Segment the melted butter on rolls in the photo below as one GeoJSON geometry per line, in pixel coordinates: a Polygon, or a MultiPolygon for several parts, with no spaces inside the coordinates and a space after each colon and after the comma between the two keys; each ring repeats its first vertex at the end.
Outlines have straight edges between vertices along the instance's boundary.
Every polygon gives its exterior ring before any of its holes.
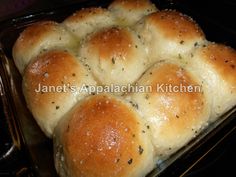
{"type": "Polygon", "coordinates": [[[189,53],[194,47],[200,44],[205,42],[205,38],[204,34],[199,26],[189,17],[179,12],[172,10],[163,10],[161,11],[155,12],[145,17],[136,25],[136,29],[138,33],[144,42],[150,57],[153,63],[161,59],[165,59],[170,58],[168,59],[176,58],[180,60],[184,59],[185,55],[189,53]]]}
{"type": "Polygon", "coordinates": [[[121,26],[122,25],[128,26],[133,25],[143,17],[153,12],[157,11],[157,9],[155,5],[153,4],[148,0],[116,0],[112,2],[108,8],[119,20],[121,26]]]}
{"type": "Polygon", "coordinates": [[[116,20],[112,13],[106,9],[102,8],[97,8],[93,7],[95,8],[85,8],[78,11],[73,14],[64,20],[63,24],[67,27],[68,31],[69,30],[76,36],[80,39],[81,39],[87,35],[97,30],[113,26],[116,24],[116,20]]]}
{"type": "Polygon", "coordinates": [[[227,111],[235,105],[236,99],[236,51],[229,47],[221,44],[211,43],[206,44],[208,45],[199,46],[196,50],[192,52],[189,58],[190,62],[188,67],[200,77],[198,78],[202,78],[202,82],[208,87],[208,91],[213,102],[212,107],[212,120],[214,120],[222,114],[227,111]]]}
{"type": "Polygon", "coordinates": [[[136,34],[131,29],[127,28],[121,28],[113,27],[95,33],[88,37],[84,42],[79,52],[85,63],[90,66],[92,72],[102,85],[106,85],[115,84],[119,85],[132,83],[141,76],[147,67],[147,57],[143,45],[136,34]]]}
{"type": "Polygon", "coordinates": [[[12,50],[14,61],[17,67],[21,74],[23,73],[25,68],[28,64],[29,62],[43,51],[57,48],[66,49],[72,49],[76,47],[78,47],[78,43],[70,33],[60,24],[56,22],[52,21],[41,21],[43,22],[38,22],[33,24],[24,30],[20,35],[15,43],[13,47],[13,52],[12,50]]]}
{"type": "Polygon", "coordinates": [[[138,105],[139,111],[150,126],[152,140],[156,148],[157,155],[168,155],[174,152],[186,144],[189,140],[193,138],[198,131],[205,127],[205,125],[209,117],[210,111],[210,107],[209,102],[204,94],[200,84],[196,78],[189,72],[175,64],[162,62],[157,64],[147,70],[137,83],[139,85],[148,85],[152,86],[152,91],[147,93],[131,93],[128,98],[138,105]],[[189,86],[194,89],[181,89],[182,86],[188,88],[189,86]],[[173,87],[179,87],[178,90],[173,87]]]}
{"type": "Polygon", "coordinates": [[[55,132],[56,132],[54,141],[55,153],[55,162],[58,173],[63,177],[67,176],[74,177],[82,176],[87,177],[133,177],[144,176],[153,168],[155,163],[153,153],[153,147],[151,143],[149,131],[145,125],[144,121],[136,112],[133,107],[120,98],[105,94],[88,97],[74,107],[72,111],[65,116],[60,122],[55,132]]]}
{"type": "Polygon", "coordinates": [[[71,54],[65,51],[53,50],[40,55],[34,60],[29,64],[24,73],[23,78],[23,92],[28,106],[37,122],[41,128],[48,137],[51,137],[55,126],[60,118],[71,109],[74,104],[88,94],[86,93],[79,92],[79,88],[85,83],[89,85],[96,85],[96,82],[92,78],[87,70],[83,68],[83,65],[71,54]]]}

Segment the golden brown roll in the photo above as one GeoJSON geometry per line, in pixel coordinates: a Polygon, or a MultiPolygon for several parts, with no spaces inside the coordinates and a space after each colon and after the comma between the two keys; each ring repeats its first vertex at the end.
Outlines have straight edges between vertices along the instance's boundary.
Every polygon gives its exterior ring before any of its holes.
{"type": "Polygon", "coordinates": [[[95,8],[85,8],[78,11],[73,14],[64,20],[63,24],[67,27],[68,31],[69,30],[76,36],[80,39],[81,39],[87,35],[88,34],[100,29],[110,27],[115,25],[116,23],[116,21],[114,17],[111,13],[111,12],[106,9],[101,8],[97,8],[93,7],[95,8]]]}
{"type": "Polygon", "coordinates": [[[231,108],[236,104],[236,51],[229,47],[221,44],[211,43],[207,43],[209,44],[198,47],[194,52],[190,54],[190,63],[188,67],[194,72],[201,78],[203,83],[208,87],[208,91],[213,102],[212,109],[211,117],[212,117],[214,121],[217,117],[231,108]]]}
{"type": "Polygon", "coordinates": [[[162,59],[176,59],[181,61],[185,56],[185,54],[189,52],[196,46],[200,44],[205,42],[205,38],[204,34],[198,25],[189,17],[179,12],[172,10],[163,10],[151,14],[146,17],[141,21],[137,24],[136,29],[140,36],[144,42],[146,47],[149,52],[149,57],[155,62],[162,59]]]}
{"type": "Polygon", "coordinates": [[[40,55],[33,61],[28,65],[23,76],[23,91],[27,104],[37,122],[46,135],[49,137],[52,135],[54,128],[61,117],[71,109],[74,104],[88,94],[87,92],[80,92],[80,88],[83,84],[92,85],[96,84],[89,74],[78,61],[73,55],[65,51],[53,50],[40,55]]]}
{"type": "Polygon", "coordinates": [[[40,52],[54,48],[60,48],[65,49],[72,48],[76,47],[78,43],[75,41],[73,36],[59,24],[55,22],[51,21],[45,21],[41,22],[35,23],[28,27],[21,33],[13,47],[13,55],[14,61],[17,67],[21,74],[22,74],[25,68],[28,64],[32,58],[36,57],[40,52]]]}
{"type": "Polygon", "coordinates": [[[140,79],[137,84],[140,86],[147,86],[146,92],[142,93],[131,93],[127,98],[132,100],[133,102],[139,109],[140,114],[146,119],[150,127],[152,137],[152,141],[154,144],[156,149],[157,155],[164,156],[169,155],[185,145],[191,139],[195,136],[198,131],[205,127],[209,118],[210,110],[210,100],[206,100],[209,98],[205,95],[197,78],[184,69],[175,64],[162,62],[150,68],[140,79]]]}
{"type": "Polygon", "coordinates": [[[112,2],[109,7],[108,7],[111,12],[119,19],[120,25],[133,25],[138,21],[144,16],[156,11],[157,11],[157,7],[148,0],[116,0],[112,2]]]}
{"type": "Polygon", "coordinates": [[[111,95],[103,94],[88,97],[74,107],[73,110],[62,119],[55,130],[54,142],[55,164],[57,171],[61,177],[69,176],[72,177],[77,177],[81,176],[86,177],[130,177],[145,176],[154,166],[153,151],[153,147],[150,140],[149,131],[142,119],[138,115],[132,106],[118,98],[111,95]]]}
{"type": "Polygon", "coordinates": [[[98,32],[89,36],[87,40],[83,43],[79,53],[84,60],[84,62],[88,65],[95,76],[99,80],[102,85],[111,85],[109,84],[125,85],[129,83],[133,83],[145,70],[147,66],[147,57],[143,45],[140,41],[136,34],[131,30],[127,28],[119,28],[113,27],[98,32]]]}

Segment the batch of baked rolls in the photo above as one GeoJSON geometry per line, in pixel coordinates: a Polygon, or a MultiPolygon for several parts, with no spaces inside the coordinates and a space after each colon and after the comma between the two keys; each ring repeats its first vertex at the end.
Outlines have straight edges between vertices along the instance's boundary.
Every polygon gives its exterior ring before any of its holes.
{"type": "Polygon", "coordinates": [[[33,116],[42,130],[49,138],[53,138],[55,166],[60,177],[141,177],[146,175],[154,168],[158,160],[165,159],[185,145],[210,123],[218,118],[236,104],[236,51],[228,46],[207,41],[201,28],[189,17],[174,10],[159,10],[150,0],[115,0],[107,8],[93,7],[79,10],[60,23],[52,21],[43,21],[35,23],[25,29],[20,35],[13,47],[13,55],[14,61],[23,78],[22,87],[27,105],[33,116]],[[93,92],[85,91],[81,92],[80,88],[98,87],[103,88],[113,84],[127,88],[131,86],[149,88],[146,92],[130,90],[123,92],[93,92]]]}

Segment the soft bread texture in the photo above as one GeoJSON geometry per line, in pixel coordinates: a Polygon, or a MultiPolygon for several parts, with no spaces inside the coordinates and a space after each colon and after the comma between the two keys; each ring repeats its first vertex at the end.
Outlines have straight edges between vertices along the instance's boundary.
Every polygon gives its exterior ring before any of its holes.
{"type": "Polygon", "coordinates": [[[153,12],[157,11],[157,9],[155,5],[153,4],[148,0],[116,0],[112,2],[108,8],[118,19],[120,23],[120,25],[128,26],[133,25],[143,17],[153,12]]]}
{"type": "Polygon", "coordinates": [[[183,59],[195,46],[205,42],[205,38],[204,34],[199,26],[189,17],[179,12],[172,10],[163,10],[161,11],[155,12],[147,16],[136,25],[136,29],[138,33],[144,42],[150,57],[154,63],[161,59],[183,59]]]}
{"type": "Polygon", "coordinates": [[[18,38],[14,45],[13,50],[13,55],[14,61],[17,67],[21,74],[23,73],[26,66],[27,66],[31,59],[35,58],[38,55],[43,51],[55,48],[61,48],[65,49],[78,47],[77,42],[71,34],[61,25],[53,21],[44,21],[42,22],[34,23],[23,31],[18,38]]]}
{"type": "Polygon", "coordinates": [[[88,37],[86,41],[82,45],[80,51],[80,55],[84,60],[85,63],[90,67],[93,74],[97,78],[101,85],[109,85],[113,84],[122,85],[126,85],[133,82],[140,77],[142,73],[146,70],[147,66],[147,57],[143,46],[141,42],[135,33],[131,29],[127,28],[120,28],[112,27],[95,33],[88,37]]]}
{"type": "Polygon", "coordinates": [[[23,76],[23,92],[28,106],[37,122],[41,128],[48,137],[51,137],[55,126],[62,116],[69,111],[76,102],[88,94],[86,92],[82,93],[80,92],[79,87],[82,87],[84,83],[91,85],[96,85],[96,83],[91,77],[89,73],[83,67],[75,57],[71,54],[65,51],[60,51],[54,50],[40,55],[32,62],[27,67],[23,76]]]}
{"type": "Polygon", "coordinates": [[[73,14],[64,20],[63,24],[67,27],[68,31],[69,30],[76,36],[80,39],[81,39],[87,35],[97,30],[98,30],[116,25],[116,20],[112,13],[106,9],[102,8],[97,8],[93,7],[95,8],[85,8],[78,11],[73,14]]]}
{"type": "Polygon", "coordinates": [[[154,167],[153,148],[150,138],[149,131],[143,121],[135,111],[133,107],[117,97],[103,94],[88,97],[80,103],[75,106],[73,110],[62,119],[57,127],[54,141],[55,155],[55,166],[60,176],[79,177],[77,176],[90,177],[133,177],[144,176],[154,167]]]}
{"type": "Polygon", "coordinates": [[[193,138],[198,131],[204,128],[210,114],[210,107],[209,103],[200,87],[200,85],[191,73],[175,64],[161,62],[150,68],[140,79],[137,83],[139,85],[152,87],[152,91],[145,93],[131,93],[128,98],[139,108],[139,112],[145,119],[150,127],[153,143],[159,156],[165,156],[174,152],[187,143],[191,139],[193,138]],[[184,86],[192,86],[192,91],[181,89],[181,84],[184,86]],[[178,90],[170,89],[169,84],[173,87],[176,85],[178,90]],[[164,87],[168,85],[168,88],[164,87]]]}
{"type": "Polygon", "coordinates": [[[191,53],[190,62],[188,67],[194,72],[201,78],[203,83],[208,87],[208,91],[213,102],[212,107],[212,111],[211,116],[214,121],[220,115],[228,110],[234,106],[236,101],[236,51],[229,47],[222,44],[208,43],[207,45],[199,46],[196,50],[191,53]]]}
{"type": "Polygon", "coordinates": [[[53,134],[55,167],[60,177],[139,177],[147,175],[154,167],[155,162],[161,162],[185,145],[210,123],[219,118],[222,114],[236,105],[236,51],[224,45],[212,43],[206,40],[203,32],[196,22],[189,17],[174,10],[159,10],[148,0],[115,0],[106,8],[89,7],[79,10],[60,23],[49,21],[38,22],[26,28],[20,35],[13,48],[13,55],[14,61],[23,78],[22,86],[26,102],[35,119],[43,131],[51,139],[53,134]],[[125,92],[99,93],[100,88],[107,92],[107,87],[119,86],[125,92]]]}

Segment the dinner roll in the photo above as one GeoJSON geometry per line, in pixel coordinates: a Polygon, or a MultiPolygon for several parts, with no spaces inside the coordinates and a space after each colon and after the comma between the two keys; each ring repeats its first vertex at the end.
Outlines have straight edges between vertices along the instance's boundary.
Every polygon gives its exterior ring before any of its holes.
{"type": "Polygon", "coordinates": [[[93,7],[95,8],[85,8],[78,11],[73,14],[64,20],[63,24],[76,36],[80,39],[81,39],[90,33],[100,29],[110,27],[115,25],[116,23],[115,17],[111,14],[111,12],[106,9],[102,8],[97,8],[93,7]]]}
{"type": "Polygon", "coordinates": [[[92,72],[102,85],[108,85],[112,84],[121,85],[125,85],[133,82],[140,77],[140,76],[145,70],[147,66],[147,58],[144,49],[143,45],[140,41],[136,34],[131,30],[127,28],[119,28],[113,27],[108,29],[102,30],[89,36],[84,42],[79,52],[85,63],[90,67],[92,72]]]}
{"type": "Polygon", "coordinates": [[[108,7],[111,12],[119,19],[120,25],[133,25],[138,21],[144,16],[156,11],[157,11],[157,7],[148,0],[116,0],[112,2],[109,7],[108,7]]]}
{"type": "Polygon", "coordinates": [[[76,102],[89,93],[84,92],[80,93],[79,87],[83,87],[83,84],[92,85],[96,84],[89,74],[78,61],[73,55],[65,51],[53,50],[40,55],[28,65],[23,76],[23,91],[26,101],[28,107],[31,111],[34,117],[41,128],[48,137],[52,135],[54,128],[59,120],[76,102]]]}
{"type": "Polygon", "coordinates": [[[145,125],[144,120],[138,115],[133,107],[117,97],[111,95],[103,94],[88,97],[74,107],[73,110],[62,119],[55,130],[54,143],[54,150],[55,164],[57,171],[61,177],[69,176],[72,177],[134,177],[144,176],[154,167],[153,148],[150,138],[149,131],[145,125]]]}
{"type": "Polygon", "coordinates": [[[213,120],[223,113],[225,112],[234,106],[236,102],[236,51],[229,47],[221,44],[211,43],[207,43],[209,44],[198,47],[191,55],[189,68],[194,72],[201,78],[203,83],[208,87],[211,98],[213,102],[212,108],[212,112],[211,116],[213,120]]]}
{"type": "Polygon", "coordinates": [[[73,48],[77,46],[77,43],[68,31],[59,24],[55,22],[51,21],[41,21],[43,22],[38,22],[33,24],[25,29],[20,35],[15,43],[13,47],[13,55],[14,61],[17,67],[21,74],[22,74],[26,66],[27,66],[31,59],[35,57],[42,51],[48,50],[54,48],[61,48],[65,49],[69,48],[73,48]]]}
{"type": "Polygon", "coordinates": [[[203,128],[204,128],[208,119],[210,112],[210,102],[205,95],[197,78],[195,77],[189,72],[175,64],[162,62],[156,64],[148,70],[146,72],[140,79],[137,84],[139,86],[145,86],[149,88],[145,93],[131,93],[127,99],[130,99],[139,109],[140,114],[144,117],[150,127],[152,137],[152,141],[154,144],[156,149],[157,155],[162,156],[169,155],[185,145],[191,139],[203,128]]]}
{"type": "Polygon", "coordinates": [[[163,10],[151,14],[147,16],[137,24],[136,29],[140,36],[144,42],[146,47],[149,52],[149,56],[153,59],[153,63],[161,59],[172,59],[183,60],[186,54],[190,51],[196,46],[200,44],[205,42],[205,38],[204,34],[200,28],[191,18],[176,11],[172,10],[163,10]]]}

